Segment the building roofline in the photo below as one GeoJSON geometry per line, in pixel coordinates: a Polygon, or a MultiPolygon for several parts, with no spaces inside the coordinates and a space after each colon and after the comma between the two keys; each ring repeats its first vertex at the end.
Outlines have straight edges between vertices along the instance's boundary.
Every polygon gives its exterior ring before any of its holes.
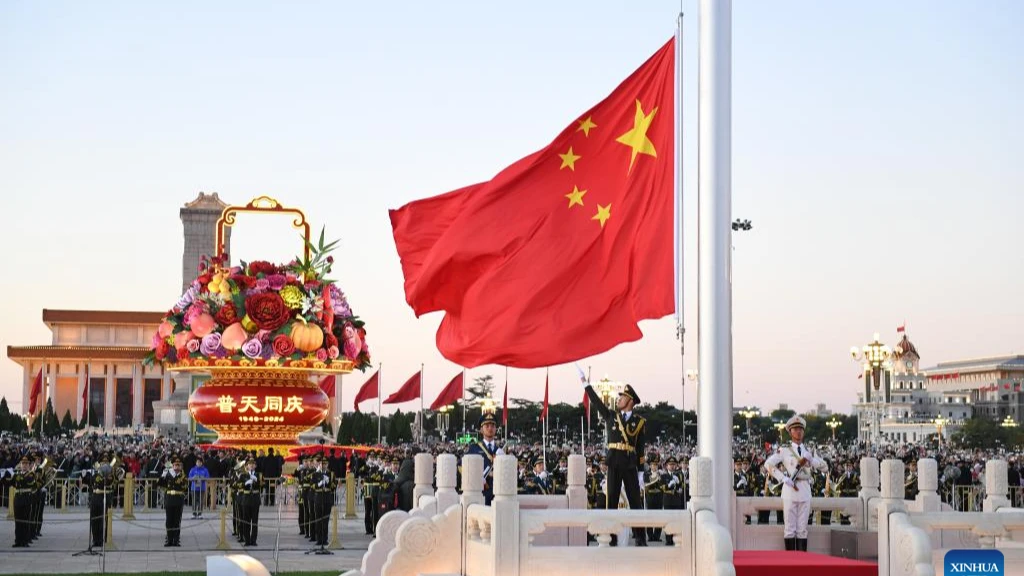
{"type": "Polygon", "coordinates": [[[118,359],[133,360],[140,360],[146,357],[150,349],[144,346],[94,346],[62,345],[44,345],[42,346],[7,346],[7,357],[13,361],[42,359],[51,360],[63,360],[67,359],[84,360],[118,359]]]}
{"type": "Polygon", "coordinates": [[[138,325],[143,324],[147,325],[160,324],[166,312],[136,311],[82,310],[59,310],[43,309],[43,322],[48,325],[62,323],[91,324],[131,324],[138,325]]]}

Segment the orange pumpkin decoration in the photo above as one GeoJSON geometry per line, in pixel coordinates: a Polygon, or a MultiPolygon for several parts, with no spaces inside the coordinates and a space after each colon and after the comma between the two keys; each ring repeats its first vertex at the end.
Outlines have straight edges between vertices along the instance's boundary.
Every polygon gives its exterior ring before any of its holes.
{"type": "Polygon", "coordinates": [[[299,320],[293,323],[291,331],[291,338],[296,348],[304,352],[312,352],[322,347],[324,340],[324,334],[322,329],[317,325],[307,323],[303,318],[299,317],[299,320]]]}

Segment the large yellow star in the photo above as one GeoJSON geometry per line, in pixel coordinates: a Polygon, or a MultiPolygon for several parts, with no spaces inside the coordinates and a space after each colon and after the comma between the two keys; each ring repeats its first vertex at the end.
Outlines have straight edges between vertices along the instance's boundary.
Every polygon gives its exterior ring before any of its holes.
{"type": "Polygon", "coordinates": [[[573,153],[573,149],[571,146],[566,154],[557,154],[561,157],[562,163],[560,169],[567,167],[574,171],[574,162],[582,157],[573,153]]]}
{"type": "Polygon", "coordinates": [[[616,141],[625,145],[632,149],[631,156],[631,160],[628,172],[632,169],[633,165],[638,154],[647,154],[657,158],[657,154],[653,144],[647,136],[647,133],[659,108],[655,107],[649,115],[645,115],[640,101],[636,99],[636,108],[633,128],[624,134],[618,137],[616,141]]]}
{"type": "Polygon", "coordinates": [[[589,130],[598,126],[592,122],[592,117],[589,116],[584,120],[577,121],[579,122],[579,127],[576,131],[583,131],[586,137],[589,137],[589,130]]]}
{"type": "Polygon", "coordinates": [[[583,206],[584,204],[582,198],[587,192],[587,190],[580,190],[574,185],[574,190],[565,196],[565,197],[569,199],[569,203],[568,208],[570,208],[574,205],[579,204],[577,205],[583,206]]]}
{"type": "Polygon", "coordinates": [[[597,214],[591,218],[593,220],[598,220],[603,230],[605,223],[610,217],[610,212],[611,204],[603,207],[599,205],[598,206],[597,214]]]}

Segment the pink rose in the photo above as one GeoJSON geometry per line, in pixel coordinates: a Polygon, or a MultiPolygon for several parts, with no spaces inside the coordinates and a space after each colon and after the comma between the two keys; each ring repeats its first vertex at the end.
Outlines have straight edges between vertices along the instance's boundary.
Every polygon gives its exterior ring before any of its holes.
{"type": "Polygon", "coordinates": [[[340,354],[339,348],[336,346],[330,346],[327,350],[327,355],[331,360],[338,358],[340,354]]]}
{"type": "Polygon", "coordinates": [[[193,353],[197,352],[200,347],[200,341],[197,339],[190,339],[186,344],[186,348],[188,352],[193,353]]]}
{"type": "Polygon", "coordinates": [[[316,356],[317,360],[323,362],[328,359],[328,351],[322,348],[318,348],[316,352],[316,356]]]}

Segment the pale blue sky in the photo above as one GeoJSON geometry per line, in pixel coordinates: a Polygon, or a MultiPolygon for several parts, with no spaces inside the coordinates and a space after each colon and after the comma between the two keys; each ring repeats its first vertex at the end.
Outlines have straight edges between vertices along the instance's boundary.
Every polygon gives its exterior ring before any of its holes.
{"type": "MultiPolygon", "coordinates": [[[[0,313],[0,346],[49,343],[41,308],[164,310],[178,297],[182,235],[177,209],[203,189],[240,203],[265,193],[307,210],[313,223],[342,239],[340,280],[356,311],[368,321],[375,362],[383,361],[385,394],[426,362],[428,404],[456,369],[433,348],[439,314],[416,320],[406,304],[386,209],[487,178],[539,147],[605,95],[672,35],[679,4],[673,1],[622,2],[303,2],[8,2],[0,3],[0,239],[7,248],[0,313]]],[[[770,2],[734,2],[734,216],[754,220],[754,230],[735,239],[735,403],[771,407],[782,401],[804,410],[819,400],[846,412],[860,386],[847,350],[879,331],[891,342],[904,319],[925,363],[1024,351],[1020,215],[1024,213],[1021,96],[1024,91],[1024,4],[1010,0],[971,3],[950,1],[770,2]]],[[[646,338],[580,363],[633,384],[645,400],[680,402],[680,361],[672,318],[642,324],[646,338]]],[[[687,368],[696,366],[696,0],[684,0],[686,18],[687,368]]],[[[285,258],[299,249],[285,223],[239,223],[235,255],[285,258]]],[[[511,370],[510,396],[542,397],[544,371],[511,370]]],[[[578,401],[581,395],[571,365],[552,368],[553,400],[578,401]]],[[[0,357],[0,391],[18,406],[21,369],[0,357]]],[[[346,408],[364,375],[344,379],[346,408]]],[[[687,406],[696,398],[688,383],[687,406]]]]}

